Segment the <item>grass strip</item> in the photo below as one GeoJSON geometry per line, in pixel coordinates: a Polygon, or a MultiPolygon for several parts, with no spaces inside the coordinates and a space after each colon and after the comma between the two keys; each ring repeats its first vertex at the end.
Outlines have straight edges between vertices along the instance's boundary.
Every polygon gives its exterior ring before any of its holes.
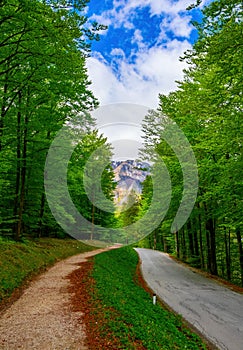
{"type": "Polygon", "coordinates": [[[206,345],[202,341],[200,337],[184,326],[181,318],[164,309],[159,304],[153,305],[151,297],[142,287],[138,285],[136,275],[136,269],[138,262],[138,254],[130,247],[126,247],[106,252],[98,255],[94,257],[94,264],[92,275],[95,281],[93,292],[93,301],[97,306],[97,314],[103,313],[103,321],[99,322],[99,327],[98,331],[100,336],[106,338],[112,334],[116,338],[120,345],[117,349],[146,349],[150,350],[193,349],[206,349],[206,345]]]}
{"type": "Polygon", "coordinates": [[[7,297],[9,297],[14,290],[19,287],[29,278],[39,273],[59,260],[64,259],[70,256],[87,251],[93,250],[94,248],[83,243],[72,239],[43,238],[32,241],[27,240],[21,243],[18,243],[14,241],[10,241],[0,240],[0,302],[7,297]]]}

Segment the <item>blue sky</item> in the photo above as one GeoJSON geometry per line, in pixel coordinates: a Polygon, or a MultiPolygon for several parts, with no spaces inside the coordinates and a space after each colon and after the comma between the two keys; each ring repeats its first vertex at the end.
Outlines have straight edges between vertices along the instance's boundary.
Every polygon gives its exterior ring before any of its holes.
{"type": "Polygon", "coordinates": [[[108,26],[108,30],[101,32],[100,41],[92,44],[92,57],[88,59],[87,67],[92,83],[92,89],[102,105],[121,102],[142,104],[154,109],[158,105],[158,93],[167,94],[176,88],[175,80],[181,80],[183,76],[182,70],[186,67],[184,63],[180,62],[179,58],[186,50],[191,48],[192,43],[196,40],[197,34],[190,21],[200,19],[200,10],[185,11],[187,7],[192,4],[194,0],[182,0],[176,1],[168,0],[91,0],[88,6],[88,18],[108,26]]]}
{"type": "MultiPolygon", "coordinates": [[[[201,16],[200,8],[189,12],[185,9],[197,0],[90,0],[88,12],[88,17],[92,20],[108,26],[108,30],[101,33],[99,42],[93,43],[91,56],[87,61],[88,74],[92,82],[91,88],[100,102],[100,106],[93,114],[97,122],[97,127],[108,139],[114,149],[114,159],[136,159],[140,148],[142,148],[142,140],[141,123],[149,109],[158,108],[159,94],[167,94],[177,88],[176,81],[183,79],[183,71],[186,67],[186,63],[179,60],[186,50],[191,49],[193,43],[196,39],[197,33],[191,23],[192,20],[200,20],[201,16]]],[[[202,0],[201,8],[205,2],[211,0],[202,0]]]]}
{"type": "MultiPolygon", "coordinates": [[[[138,7],[131,11],[129,21],[125,17],[119,24],[111,20],[116,18],[113,13],[113,1],[111,0],[102,7],[96,5],[98,3],[93,0],[90,3],[90,14],[93,18],[97,17],[98,21],[104,18],[104,22],[108,22],[109,26],[106,35],[104,35],[101,41],[93,45],[94,50],[102,53],[107,60],[109,61],[111,51],[118,48],[121,48],[131,63],[133,63],[137,52],[139,52],[140,40],[134,40],[134,36],[142,38],[148,48],[161,45],[166,46],[166,42],[176,39],[182,41],[186,39],[193,43],[197,35],[196,30],[188,26],[188,21],[184,21],[184,32],[182,27],[179,34],[179,24],[177,30],[171,28],[171,17],[163,13],[156,15],[151,15],[149,6],[138,7]],[[161,38],[161,24],[164,22],[163,28],[165,36],[161,38]]],[[[185,13],[180,12],[180,18],[186,18],[185,13]]],[[[194,14],[196,15],[198,11],[193,10],[194,14]]],[[[119,7],[116,14],[118,17],[119,11],[119,7]]],[[[187,20],[191,18],[188,16],[187,20]]]]}

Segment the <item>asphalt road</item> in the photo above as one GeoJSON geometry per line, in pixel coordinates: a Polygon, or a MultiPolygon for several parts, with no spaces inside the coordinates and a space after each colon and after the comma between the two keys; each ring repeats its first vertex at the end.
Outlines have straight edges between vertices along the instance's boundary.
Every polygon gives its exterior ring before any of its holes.
{"type": "Polygon", "coordinates": [[[177,263],[166,254],[152,250],[138,248],[137,251],[142,263],[141,267],[143,276],[145,280],[150,287],[156,294],[160,298],[175,311],[180,314],[220,349],[237,350],[243,350],[243,295],[232,291],[212,280],[208,279],[177,263]]]}

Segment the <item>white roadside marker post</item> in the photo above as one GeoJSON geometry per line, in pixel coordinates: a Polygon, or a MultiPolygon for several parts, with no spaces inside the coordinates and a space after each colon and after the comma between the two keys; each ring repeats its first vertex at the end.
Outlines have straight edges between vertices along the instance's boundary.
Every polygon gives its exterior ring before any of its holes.
{"type": "Polygon", "coordinates": [[[153,305],[157,304],[156,303],[156,294],[153,294],[153,305]]]}

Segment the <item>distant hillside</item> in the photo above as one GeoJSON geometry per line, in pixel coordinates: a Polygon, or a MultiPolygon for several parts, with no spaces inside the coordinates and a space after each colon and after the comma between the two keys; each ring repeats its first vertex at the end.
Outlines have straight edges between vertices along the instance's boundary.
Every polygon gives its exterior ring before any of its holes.
{"type": "Polygon", "coordinates": [[[150,165],[145,162],[140,162],[133,160],[129,160],[125,161],[112,161],[112,167],[114,171],[115,177],[116,182],[118,183],[117,187],[115,191],[115,203],[120,206],[127,202],[127,199],[130,193],[134,192],[138,195],[140,195],[142,191],[142,183],[150,172],[150,165]]]}

